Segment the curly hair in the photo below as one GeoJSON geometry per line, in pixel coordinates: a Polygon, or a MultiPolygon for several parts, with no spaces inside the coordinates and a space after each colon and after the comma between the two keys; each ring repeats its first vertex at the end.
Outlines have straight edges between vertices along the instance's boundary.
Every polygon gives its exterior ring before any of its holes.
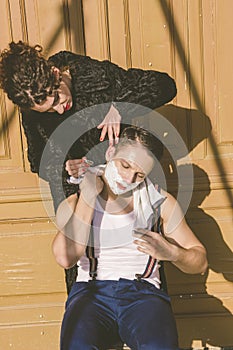
{"type": "Polygon", "coordinates": [[[129,126],[124,128],[120,136],[120,142],[116,145],[116,149],[132,143],[133,145],[135,141],[136,141],[140,142],[143,146],[149,150],[158,160],[160,160],[163,154],[163,145],[159,138],[154,135],[141,127],[135,126],[129,126]]]}
{"type": "Polygon", "coordinates": [[[2,51],[0,55],[0,86],[7,94],[8,98],[21,108],[32,108],[35,104],[40,104],[59,87],[60,83],[53,71],[51,64],[42,56],[42,48],[39,44],[33,47],[21,41],[17,43],[13,42],[9,43],[9,48],[2,51]]]}

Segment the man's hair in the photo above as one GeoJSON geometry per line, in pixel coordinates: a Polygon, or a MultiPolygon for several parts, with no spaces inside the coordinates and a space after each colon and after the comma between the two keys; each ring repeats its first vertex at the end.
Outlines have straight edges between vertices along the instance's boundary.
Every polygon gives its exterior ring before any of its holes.
{"type": "Polygon", "coordinates": [[[163,146],[162,142],[158,139],[158,137],[151,133],[141,127],[135,126],[130,126],[125,128],[124,128],[120,136],[120,140],[118,144],[116,146],[116,151],[120,148],[130,144],[133,145],[136,141],[138,142],[147,149],[159,160],[160,160],[163,154],[163,146]]]}
{"type": "Polygon", "coordinates": [[[59,87],[60,81],[56,78],[51,65],[42,55],[42,48],[39,44],[33,47],[21,41],[17,43],[13,42],[9,43],[9,48],[2,51],[0,55],[0,86],[7,94],[9,99],[11,100],[20,107],[25,108],[29,108],[33,107],[35,103],[40,104],[59,87]]]}

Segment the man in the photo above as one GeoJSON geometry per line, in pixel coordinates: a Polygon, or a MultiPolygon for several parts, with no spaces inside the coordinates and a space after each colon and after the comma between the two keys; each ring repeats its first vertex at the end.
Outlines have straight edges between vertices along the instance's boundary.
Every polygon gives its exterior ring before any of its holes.
{"type": "Polygon", "coordinates": [[[163,190],[159,192],[147,178],[154,165],[155,159],[153,154],[159,159],[161,152],[160,142],[142,128],[130,127],[123,130],[123,137],[116,147],[110,145],[106,154],[107,165],[87,172],[82,183],[79,199],[75,194],[63,201],[57,210],[57,223],[60,230],[53,243],[53,252],[58,263],[65,268],[76,266],[78,270],[78,276],[67,301],[61,332],[61,350],[107,349],[120,339],[132,349],[163,350],[178,350],[178,339],[175,323],[168,295],[160,289],[160,261],[164,260],[169,261],[182,271],[191,274],[204,273],[207,267],[206,253],[205,249],[187,225],[177,201],[169,194],[163,190]],[[161,222],[164,234],[159,234],[161,222]]]}

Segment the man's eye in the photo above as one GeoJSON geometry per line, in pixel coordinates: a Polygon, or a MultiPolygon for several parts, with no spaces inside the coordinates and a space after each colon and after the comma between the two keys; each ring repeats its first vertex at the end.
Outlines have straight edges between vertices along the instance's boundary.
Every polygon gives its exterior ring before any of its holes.
{"type": "Polygon", "coordinates": [[[137,177],[140,179],[144,179],[145,177],[145,175],[143,174],[137,174],[137,177]]]}
{"type": "Polygon", "coordinates": [[[129,169],[129,165],[126,163],[121,163],[122,167],[127,169],[128,167],[129,169]]]}

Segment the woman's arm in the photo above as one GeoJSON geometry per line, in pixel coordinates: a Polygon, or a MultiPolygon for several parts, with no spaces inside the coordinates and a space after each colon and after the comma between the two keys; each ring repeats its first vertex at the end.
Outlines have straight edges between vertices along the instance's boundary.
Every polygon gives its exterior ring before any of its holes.
{"type": "Polygon", "coordinates": [[[149,231],[142,237],[143,241],[136,240],[135,242],[138,246],[139,250],[150,255],[154,258],[171,262],[183,272],[192,274],[203,273],[206,271],[208,263],[207,262],[206,251],[204,247],[191,230],[186,222],[180,207],[175,199],[170,194],[162,192],[167,198],[161,206],[161,212],[164,228],[165,237],[162,236],[155,232],[149,231]]]}

